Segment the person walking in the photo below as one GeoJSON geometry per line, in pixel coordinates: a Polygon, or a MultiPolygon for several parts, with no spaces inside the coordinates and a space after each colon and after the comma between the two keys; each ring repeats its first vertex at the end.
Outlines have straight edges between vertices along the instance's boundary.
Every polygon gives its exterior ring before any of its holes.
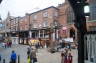
{"type": "Polygon", "coordinates": [[[11,54],[11,59],[10,63],[16,63],[17,56],[14,50],[13,50],[11,54]]]}
{"type": "Polygon", "coordinates": [[[64,63],[64,52],[62,50],[61,55],[61,63],[64,63]]]}
{"type": "Polygon", "coordinates": [[[27,49],[27,56],[30,56],[31,51],[31,47],[30,45],[27,49]]]}
{"type": "Polygon", "coordinates": [[[28,56],[27,61],[28,59],[28,63],[31,63],[30,56],[28,56]]]}
{"type": "Polygon", "coordinates": [[[31,52],[30,56],[31,62],[32,63],[33,63],[37,62],[36,53],[36,49],[33,49],[31,52]]]}
{"type": "Polygon", "coordinates": [[[68,58],[67,63],[72,63],[72,58],[73,58],[70,52],[68,55],[68,58]]]}
{"type": "Polygon", "coordinates": [[[64,63],[67,63],[67,53],[65,51],[64,56],[64,63]]]}

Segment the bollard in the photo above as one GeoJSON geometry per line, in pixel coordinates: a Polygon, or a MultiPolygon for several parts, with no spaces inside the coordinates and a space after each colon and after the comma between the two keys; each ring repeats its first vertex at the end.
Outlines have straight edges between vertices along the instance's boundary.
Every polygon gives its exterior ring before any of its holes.
{"type": "Polygon", "coordinates": [[[0,56],[0,63],[1,61],[1,54],[0,56]]]}
{"type": "Polygon", "coordinates": [[[18,63],[20,63],[20,55],[18,55],[18,63]]]}
{"type": "Polygon", "coordinates": [[[3,63],[5,63],[5,59],[3,59],[3,63]]]}

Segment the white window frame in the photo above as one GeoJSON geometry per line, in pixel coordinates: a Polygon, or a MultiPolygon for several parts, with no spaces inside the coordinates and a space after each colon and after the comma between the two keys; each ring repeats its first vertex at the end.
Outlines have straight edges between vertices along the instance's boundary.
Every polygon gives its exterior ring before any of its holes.
{"type": "Polygon", "coordinates": [[[48,27],[48,21],[44,21],[43,23],[43,27],[48,27]]]}
{"type": "Polygon", "coordinates": [[[48,17],[48,12],[47,11],[43,13],[43,17],[48,17]]]}

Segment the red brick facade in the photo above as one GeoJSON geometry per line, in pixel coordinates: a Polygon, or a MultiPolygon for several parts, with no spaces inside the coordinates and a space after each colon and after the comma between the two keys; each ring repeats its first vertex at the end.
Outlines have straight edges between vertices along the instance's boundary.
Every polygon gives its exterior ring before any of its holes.
{"type": "MultiPolygon", "coordinates": [[[[10,22],[10,18],[9,20],[10,16],[8,16],[6,23],[7,21],[7,28],[10,29],[10,23],[11,25],[11,31],[15,31],[13,29],[18,30],[19,29],[20,32],[21,31],[26,31],[34,29],[34,28],[41,29],[45,27],[51,28],[51,24],[55,21],[57,21],[58,22],[60,26],[62,26],[59,30],[60,34],[59,32],[59,37],[74,37],[75,36],[76,38],[77,34],[77,30],[74,25],[74,22],[73,22],[75,18],[74,19],[74,14],[72,9],[70,5],[67,0],[64,1],[66,2],[57,6],[59,7],[53,7],[53,6],[46,8],[42,10],[40,10],[36,12],[30,14],[26,14],[24,17],[20,17],[20,19],[16,20],[16,18],[13,19],[11,23],[10,22]],[[63,28],[64,27],[67,29],[63,30],[63,28]],[[18,29],[18,24],[19,26],[19,27],[18,29]],[[18,21],[17,23],[15,22],[18,21]],[[17,29],[15,29],[16,27],[17,29]]],[[[94,20],[94,22],[92,21],[93,22],[89,22],[85,23],[87,24],[87,29],[90,30],[91,30],[90,27],[92,28],[93,25],[95,28],[96,24],[94,20]]],[[[89,20],[87,17],[86,19],[89,21],[89,20]]]]}

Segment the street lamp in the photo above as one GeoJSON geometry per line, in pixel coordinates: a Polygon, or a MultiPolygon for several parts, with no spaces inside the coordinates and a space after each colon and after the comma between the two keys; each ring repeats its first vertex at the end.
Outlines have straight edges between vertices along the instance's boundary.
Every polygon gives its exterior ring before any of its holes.
{"type": "Polygon", "coordinates": [[[85,3],[84,9],[85,17],[89,17],[90,11],[90,7],[88,3],[85,3]]]}

